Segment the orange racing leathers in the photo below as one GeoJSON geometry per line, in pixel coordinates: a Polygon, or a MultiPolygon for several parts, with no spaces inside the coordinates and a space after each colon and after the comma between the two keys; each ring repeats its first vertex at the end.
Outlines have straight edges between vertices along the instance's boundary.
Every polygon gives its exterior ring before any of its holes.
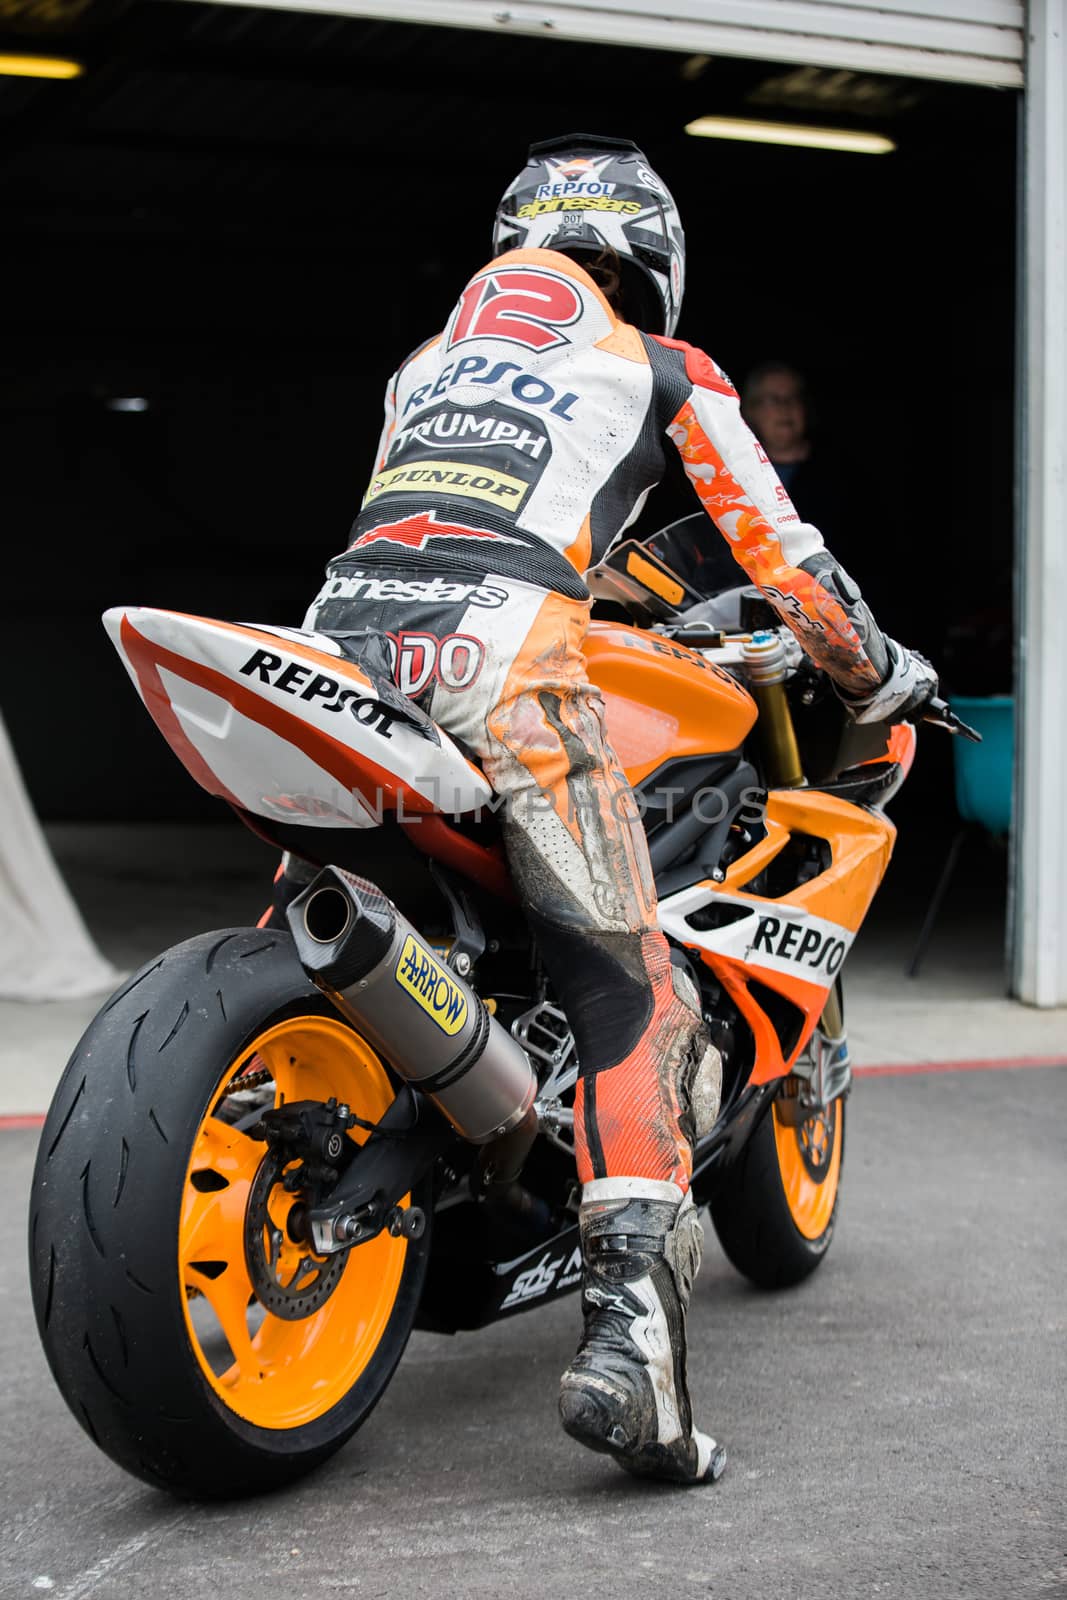
{"type": "Polygon", "coordinates": [[[810,654],[848,694],[869,695],[886,677],[887,648],[857,592],[827,552],[817,529],[802,522],[740,411],[736,390],[707,356],[687,345],[646,335],[620,320],[581,266],[556,252],[516,249],[477,273],[465,288],[444,332],[410,357],[389,383],[379,457],[347,550],[334,561],[305,625],[348,639],[356,652],[368,632],[386,636],[398,685],[477,752],[496,791],[508,799],[503,823],[512,871],[577,1042],[581,1073],[575,1109],[579,1178],[638,1177],[688,1184],[694,1123],[713,1119],[718,1062],[701,1025],[695,992],[658,930],[651,867],[633,797],[605,735],[601,699],[586,678],[583,645],[590,601],[583,577],[638,514],[662,472],[665,439],[678,448],[695,490],[750,579],[759,585],[810,654]]]}

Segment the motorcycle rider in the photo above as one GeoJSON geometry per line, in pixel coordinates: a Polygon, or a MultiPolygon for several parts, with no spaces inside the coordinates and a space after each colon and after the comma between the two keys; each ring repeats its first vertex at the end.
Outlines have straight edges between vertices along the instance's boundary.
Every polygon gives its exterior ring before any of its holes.
{"type": "MultiPolygon", "coordinates": [[[[605,734],[601,696],[588,682],[582,648],[591,601],[583,576],[636,518],[663,470],[663,438],[678,448],[695,491],[737,558],[862,722],[909,715],[937,690],[928,663],[885,637],[815,527],[802,522],[742,415],[733,385],[705,353],[673,339],[684,287],[684,235],[670,191],[630,141],[579,134],[536,144],[497,208],[493,260],[467,282],[444,331],[405,360],[388,385],[377,463],[345,553],[334,560],[305,623],[365,662],[385,646],[396,685],[474,752],[501,797],[510,867],[552,983],[574,1032],[580,1069],[574,1109],[583,1261],[584,1337],[560,1384],[560,1414],[567,1432],[634,1472],[688,1484],[720,1476],[726,1451],[694,1426],[686,1374],[685,1318],[703,1241],[689,1187],[693,1141],[718,1115],[722,1063],[705,1030],[694,985],[658,930],[652,869],[635,801],[605,734]]],[[[302,875],[290,862],[275,904],[289,899],[302,875]]]]}

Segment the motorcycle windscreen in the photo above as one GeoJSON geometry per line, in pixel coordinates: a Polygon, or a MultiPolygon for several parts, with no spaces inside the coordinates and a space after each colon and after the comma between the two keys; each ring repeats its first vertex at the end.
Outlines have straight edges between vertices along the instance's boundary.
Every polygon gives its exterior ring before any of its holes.
{"type": "Polygon", "coordinates": [[[373,683],[328,636],[290,629],[228,623],[150,608],[116,607],[104,614],[104,624],[144,703],[173,750],[202,788],[259,816],[315,827],[375,826],[391,811],[409,818],[432,812],[461,815],[487,804],[493,792],[483,775],[441,729],[428,739],[381,699],[373,683]]]}

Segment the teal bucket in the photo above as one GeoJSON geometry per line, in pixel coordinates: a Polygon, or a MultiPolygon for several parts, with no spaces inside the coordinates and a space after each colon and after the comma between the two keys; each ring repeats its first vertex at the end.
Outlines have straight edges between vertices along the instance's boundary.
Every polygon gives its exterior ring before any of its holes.
{"type": "Polygon", "coordinates": [[[981,745],[957,736],[954,742],[955,794],[960,816],[966,821],[978,823],[994,834],[1007,834],[1011,823],[1014,758],[1014,696],[973,697],[952,696],[951,707],[958,716],[983,736],[981,745]]]}

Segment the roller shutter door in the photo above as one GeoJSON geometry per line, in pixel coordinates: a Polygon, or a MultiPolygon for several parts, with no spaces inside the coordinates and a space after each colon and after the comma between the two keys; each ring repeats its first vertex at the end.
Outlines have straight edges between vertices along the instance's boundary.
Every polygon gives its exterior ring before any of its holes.
{"type": "Polygon", "coordinates": [[[1023,0],[665,0],[462,0],[257,0],[282,10],[308,11],[587,40],[887,73],[1018,88],[1023,82],[1025,7],[1023,0]]]}

